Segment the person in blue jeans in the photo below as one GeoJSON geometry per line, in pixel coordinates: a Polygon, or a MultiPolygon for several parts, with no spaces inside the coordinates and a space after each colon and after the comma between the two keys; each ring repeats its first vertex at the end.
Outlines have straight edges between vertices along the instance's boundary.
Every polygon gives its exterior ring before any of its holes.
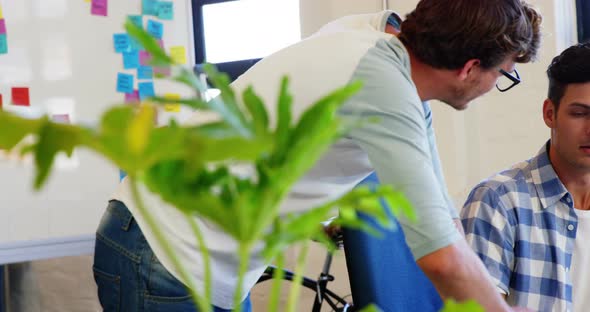
{"type": "MultiPolygon", "coordinates": [[[[131,213],[121,201],[111,200],[97,230],[93,271],[98,290],[99,301],[105,311],[111,312],[120,311],[171,312],[194,312],[198,310],[186,286],[169,273],[157,259],[131,213]]],[[[252,312],[250,295],[242,302],[242,312],[252,312]]],[[[217,312],[231,311],[214,306],[212,311],[217,312]]]]}

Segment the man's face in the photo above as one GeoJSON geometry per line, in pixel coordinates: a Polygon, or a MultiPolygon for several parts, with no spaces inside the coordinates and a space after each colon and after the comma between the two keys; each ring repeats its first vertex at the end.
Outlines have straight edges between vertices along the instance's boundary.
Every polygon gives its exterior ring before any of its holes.
{"type": "Polygon", "coordinates": [[[551,128],[551,140],[550,155],[552,163],[559,170],[574,170],[572,173],[582,172],[580,170],[590,173],[590,82],[586,83],[571,84],[566,87],[565,94],[561,100],[557,111],[551,101],[546,100],[543,109],[545,123],[551,128]]]}
{"type": "Polygon", "coordinates": [[[502,75],[499,70],[500,68],[508,72],[512,72],[515,66],[514,57],[506,57],[505,61],[498,66],[490,69],[484,69],[479,66],[475,66],[465,80],[458,83],[452,86],[448,95],[446,98],[441,100],[457,110],[463,110],[467,108],[470,102],[488,92],[495,87],[498,80],[502,75]]]}

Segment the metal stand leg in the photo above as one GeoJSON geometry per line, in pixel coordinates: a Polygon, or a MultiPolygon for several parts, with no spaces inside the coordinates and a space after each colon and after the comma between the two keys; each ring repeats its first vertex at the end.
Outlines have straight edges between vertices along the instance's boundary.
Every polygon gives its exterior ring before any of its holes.
{"type": "Polygon", "coordinates": [[[8,279],[8,275],[7,266],[0,266],[0,312],[7,312],[8,310],[8,279]]]}

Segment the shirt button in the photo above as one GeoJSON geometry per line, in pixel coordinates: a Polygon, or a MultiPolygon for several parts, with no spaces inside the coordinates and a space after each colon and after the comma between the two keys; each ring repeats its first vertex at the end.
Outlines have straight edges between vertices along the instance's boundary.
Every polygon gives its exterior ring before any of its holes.
{"type": "Polygon", "coordinates": [[[571,199],[568,197],[567,196],[566,201],[567,203],[571,203],[571,199]]]}
{"type": "Polygon", "coordinates": [[[573,224],[569,224],[567,227],[568,230],[570,231],[574,230],[574,225],[573,224]]]}

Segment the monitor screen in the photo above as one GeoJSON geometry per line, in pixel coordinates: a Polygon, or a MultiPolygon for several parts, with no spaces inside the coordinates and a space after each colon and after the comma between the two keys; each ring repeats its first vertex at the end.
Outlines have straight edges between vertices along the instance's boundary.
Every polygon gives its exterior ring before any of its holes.
{"type": "Polygon", "coordinates": [[[203,6],[203,21],[205,44],[205,61],[211,63],[219,63],[250,59],[262,58],[282,48],[299,41],[301,37],[299,9],[299,0],[240,0],[211,4],[203,6]]]}

